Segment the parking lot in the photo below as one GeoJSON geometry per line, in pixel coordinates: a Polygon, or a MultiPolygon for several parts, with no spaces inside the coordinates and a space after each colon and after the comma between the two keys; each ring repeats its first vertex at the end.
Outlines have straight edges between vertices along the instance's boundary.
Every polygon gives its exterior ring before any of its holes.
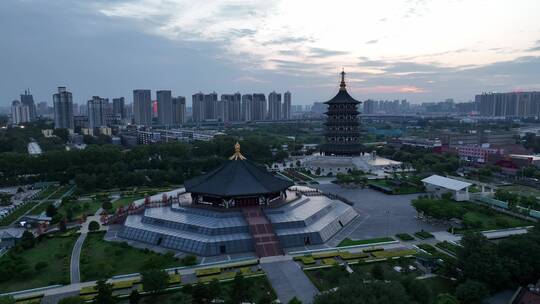
{"type": "Polygon", "coordinates": [[[352,225],[357,225],[352,230],[348,236],[340,236],[355,239],[363,239],[386,236],[392,236],[398,233],[413,233],[421,230],[432,231],[437,231],[446,230],[448,226],[430,224],[416,218],[417,212],[410,204],[411,200],[420,194],[402,195],[388,195],[368,188],[346,189],[334,184],[321,184],[316,187],[327,193],[331,193],[338,194],[354,202],[354,208],[359,214],[359,219],[355,221],[352,225]]]}

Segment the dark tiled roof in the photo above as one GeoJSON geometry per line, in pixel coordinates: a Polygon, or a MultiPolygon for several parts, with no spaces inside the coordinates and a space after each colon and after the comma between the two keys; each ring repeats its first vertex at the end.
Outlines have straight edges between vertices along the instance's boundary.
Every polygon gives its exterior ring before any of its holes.
{"type": "Polygon", "coordinates": [[[358,104],[361,102],[356,100],[351,96],[348,93],[345,89],[340,89],[338,93],[331,99],[330,100],[325,102],[325,104],[335,104],[346,103],[350,104],[350,103],[354,104],[358,104]]]}
{"type": "Polygon", "coordinates": [[[214,170],[203,175],[189,180],[184,183],[187,192],[198,193],[216,196],[225,197],[243,196],[258,195],[279,192],[293,185],[293,183],[273,175],[264,168],[257,165],[248,160],[242,160],[229,160],[223,165],[214,170]]]}

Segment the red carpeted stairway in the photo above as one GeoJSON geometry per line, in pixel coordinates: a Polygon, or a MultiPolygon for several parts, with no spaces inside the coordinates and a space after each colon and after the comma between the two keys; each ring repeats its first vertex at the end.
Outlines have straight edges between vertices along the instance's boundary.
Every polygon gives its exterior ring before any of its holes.
{"type": "Polygon", "coordinates": [[[254,242],[255,251],[259,257],[274,256],[283,254],[281,247],[280,247],[278,239],[272,228],[272,226],[260,207],[250,207],[248,208],[243,208],[243,214],[249,226],[250,232],[253,238],[254,242]]]}

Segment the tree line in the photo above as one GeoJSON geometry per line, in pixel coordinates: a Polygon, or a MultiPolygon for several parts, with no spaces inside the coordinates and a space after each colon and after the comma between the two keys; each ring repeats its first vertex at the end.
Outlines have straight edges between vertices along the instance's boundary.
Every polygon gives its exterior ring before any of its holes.
{"type": "MultiPolygon", "coordinates": [[[[58,181],[65,183],[74,180],[78,187],[86,191],[119,187],[138,186],[158,186],[170,184],[181,184],[185,180],[214,168],[225,161],[234,151],[233,147],[237,139],[230,136],[220,136],[211,141],[198,141],[191,144],[178,142],[166,144],[138,146],[130,150],[122,150],[119,146],[107,145],[100,146],[94,145],[89,146],[84,150],[63,151],[63,150],[46,152],[38,157],[33,157],[23,153],[0,153],[0,185],[13,185],[43,181],[58,181]]],[[[271,143],[260,136],[250,136],[240,141],[242,146],[241,151],[249,159],[258,163],[269,163],[273,161],[280,161],[289,155],[285,153],[271,153],[271,143]]]]}

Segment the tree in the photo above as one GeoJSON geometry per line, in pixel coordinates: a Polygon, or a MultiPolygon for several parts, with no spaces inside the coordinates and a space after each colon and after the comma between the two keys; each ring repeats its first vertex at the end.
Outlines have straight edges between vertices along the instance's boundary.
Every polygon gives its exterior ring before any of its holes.
{"type": "Polygon", "coordinates": [[[365,283],[360,275],[355,273],[347,280],[343,280],[336,291],[317,295],[314,302],[316,304],[330,304],[341,303],[364,304],[393,304],[395,303],[410,304],[411,302],[404,287],[400,283],[392,281],[392,282],[373,281],[369,283],[365,283]]]}
{"type": "Polygon", "coordinates": [[[44,261],[40,261],[35,264],[34,269],[38,272],[39,272],[48,267],[48,263],[44,261]]]}
{"type": "Polygon", "coordinates": [[[383,267],[378,263],[371,268],[371,274],[374,279],[380,280],[384,280],[385,276],[383,267]]]}
{"type": "Polygon", "coordinates": [[[71,296],[73,297],[69,297],[61,299],[58,303],[59,304],[83,304],[84,302],[80,296],[71,296]]]}
{"type": "Polygon", "coordinates": [[[0,296],[0,304],[14,304],[16,303],[15,299],[11,296],[0,296]]]}
{"type": "Polygon", "coordinates": [[[481,303],[484,298],[490,293],[484,283],[472,280],[468,280],[463,283],[457,286],[456,291],[456,295],[460,302],[464,304],[472,304],[481,303]]]}
{"type": "Polygon", "coordinates": [[[58,225],[59,229],[61,232],[65,232],[67,230],[66,221],[67,220],[63,219],[59,221],[58,225]]]}
{"type": "Polygon", "coordinates": [[[102,208],[106,210],[110,210],[113,209],[113,205],[109,199],[105,199],[107,200],[104,200],[102,204],[102,208]]]}
{"type": "Polygon", "coordinates": [[[52,203],[48,205],[46,209],[46,215],[49,217],[54,217],[57,213],[57,209],[54,205],[54,203],[53,205],[52,203]]]}
{"type": "Polygon", "coordinates": [[[181,261],[182,265],[186,266],[190,266],[198,264],[197,263],[197,257],[193,255],[187,255],[183,257],[182,256],[181,261]]]}
{"type": "Polygon", "coordinates": [[[163,270],[152,269],[142,272],[142,283],[145,291],[147,291],[154,295],[158,294],[168,286],[169,276],[167,272],[163,270]]]}
{"type": "Polygon", "coordinates": [[[459,302],[455,297],[450,294],[446,293],[444,293],[438,295],[435,301],[435,304],[459,304],[459,302]]]}
{"type": "Polygon", "coordinates": [[[132,290],[132,291],[129,296],[129,304],[138,304],[142,297],[137,290],[132,290]]]}
{"type": "Polygon", "coordinates": [[[22,235],[21,240],[21,246],[25,249],[29,249],[34,247],[36,242],[36,240],[32,232],[25,230],[22,235]]]}
{"type": "Polygon", "coordinates": [[[96,231],[100,229],[100,224],[96,221],[92,221],[90,222],[88,227],[89,231],[96,231]]]}
{"type": "Polygon", "coordinates": [[[432,302],[432,295],[431,291],[428,287],[423,280],[418,280],[414,279],[409,281],[404,285],[406,289],[409,296],[418,303],[423,304],[427,304],[432,302]]]}
{"type": "Polygon", "coordinates": [[[292,298],[288,303],[289,304],[302,304],[302,300],[301,302],[296,296],[292,298]]]}
{"type": "Polygon", "coordinates": [[[247,301],[249,296],[248,291],[248,287],[243,276],[239,271],[235,276],[233,282],[233,286],[231,289],[231,294],[230,296],[232,303],[238,304],[247,301]]]}
{"type": "Polygon", "coordinates": [[[113,289],[111,284],[107,284],[105,280],[99,280],[96,284],[97,294],[95,298],[94,299],[94,303],[99,304],[113,304],[117,303],[117,299],[113,296],[113,289]]]}
{"type": "Polygon", "coordinates": [[[222,294],[222,291],[220,282],[215,278],[209,283],[208,288],[208,297],[210,301],[212,301],[221,298],[222,294]]]}
{"type": "Polygon", "coordinates": [[[198,283],[193,286],[192,295],[192,299],[194,304],[202,304],[210,302],[212,299],[210,295],[209,296],[210,288],[208,287],[202,283],[198,283]]]}

